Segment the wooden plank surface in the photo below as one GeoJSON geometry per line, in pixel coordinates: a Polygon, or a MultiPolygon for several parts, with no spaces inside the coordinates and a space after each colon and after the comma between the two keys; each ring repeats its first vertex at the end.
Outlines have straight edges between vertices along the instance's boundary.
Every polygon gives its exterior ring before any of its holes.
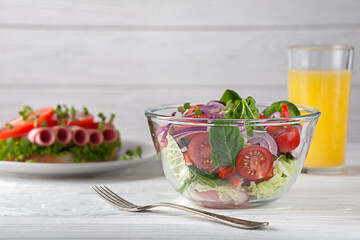
{"type": "Polygon", "coordinates": [[[299,178],[291,190],[280,199],[269,204],[252,209],[228,210],[205,209],[210,211],[235,217],[259,221],[270,221],[270,226],[261,230],[242,230],[220,224],[183,212],[174,209],[160,208],[147,212],[139,213],[132,213],[122,212],[112,207],[97,196],[90,190],[89,186],[102,183],[107,185],[117,193],[128,200],[138,204],[145,204],[161,201],[168,201],[199,208],[179,195],[166,181],[163,176],[159,161],[155,158],[136,168],[131,168],[113,175],[102,175],[89,178],[19,178],[7,176],[0,176],[0,239],[177,239],[181,238],[194,239],[255,239],[360,239],[360,233],[357,223],[360,219],[360,185],[354,183],[360,182],[360,172],[358,144],[351,144],[348,149],[347,171],[342,175],[334,176],[301,174],[299,178]]]}
{"type": "MultiPolygon", "coordinates": [[[[260,30],[238,31],[199,31],[195,32],[181,31],[162,32],[154,31],[116,31],[36,30],[0,29],[0,84],[39,84],[96,85],[100,84],[111,85],[196,85],[224,85],[228,84],[266,86],[271,85],[287,85],[287,69],[286,48],[292,44],[313,43],[343,43],[354,45],[356,49],[360,49],[360,28],[351,30],[290,30],[286,31],[278,30],[270,31],[260,30]]],[[[353,77],[353,86],[359,86],[360,70],[355,64],[353,77]]],[[[360,54],[355,54],[355,63],[360,61],[360,54]]]]}
{"type": "Polygon", "coordinates": [[[0,25],[5,26],[17,25],[17,27],[32,25],[33,27],[50,26],[86,26],[90,27],[99,26],[158,26],[186,27],[199,27],[203,28],[207,26],[218,27],[244,27],[283,26],[315,28],[326,27],[350,28],[360,24],[360,17],[358,13],[360,2],[355,0],[338,1],[334,0],[314,0],[310,2],[301,0],[275,0],[271,1],[261,0],[248,0],[244,1],[228,0],[219,2],[215,0],[175,0],[171,1],[161,0],[152,0],[148,1],[140,0],[105,0],[101,1],[97,0],[65,0],[61,1],[51,0],[35,0],[31,1],[21,0],[0,0],[0,25]]]}

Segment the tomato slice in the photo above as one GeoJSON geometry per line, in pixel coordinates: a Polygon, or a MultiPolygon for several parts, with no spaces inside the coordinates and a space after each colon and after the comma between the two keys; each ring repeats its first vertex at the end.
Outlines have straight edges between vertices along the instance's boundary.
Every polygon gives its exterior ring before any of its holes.
{"type": "Polygon", "coordinates": [[[287,105],[286,104],[282,104],[281,107],[282,117],[290,117],[290,113],[287,105]]]}
{"type": "Polygon", "coordinates": [[[215,168],[213,164],[213,162],[210,157],[211,155],[212,149],[209,142],[209,133],[205,132],[207,133],[200,133],[193,137],[188,146],[188,153],[190,160],[194,166],[195,165],[198,169],[205,171],[213,171],[215,168]]]}
{"type": "Polygon", "coordinates": [[[298,128],[293,126],[285,125],[287,126],[270,126],[266,128],[266,130],[269,134],[273,136],[279,148],[279,151],[285,153],[285,152],[289,152],[295,149],[300,143],[300,134],[298,128]]]}
{"type": "Polygon", "coordinates": [[[82,112],[76,112],[75,116],[75,120],[70,120],[69,123],[70,126],[74,125],[79,126],[86,128],[96,128],[98,124],[94,123],[94,116],[91,114],[85,114],[82,112]]]}
{"type": "Polygon", "coordinates": [[[34,111],[29,114],[28,113],[27,119],[29,120],[23,120],[23,117],[19,117],[8,122],[4,125],[2,129],[0,129],[0,139],[3,140],[10,138],[18,137],[29,132],[29,131],[35,127],[34,124],[34,119],[36,115],[37,126],[41,126],[44,122],[45,120],[46,122],[50,121],[54,113],[54,109],[51,107],[45,107],[47,108],[42,108],[34,111]]]}
{"type": "Polygon", "coordinates": [[[72,117],[61,118],[57,118],[55,113],[49,124],[47,125],[51,126],[58,125],[60,120],[61,122],[62,120],[63,124],[71,126],[78,126],[89,129],[90,128],[97,128],[99,123],[95,123],[94,120],[94,116],[91,114],[85,114],[82,112],[76,112],[75,117],[73,120],[72,117]]]}
{"type": "Polygon", "coordinates": [[[239,154],[237,159],[236,166],[240,174],[245,178],[251,180],[256,180],[265,178],[269,178],[269,176],[272,176],[273,168],[273,157],[269,150],[264,147],[256,145],[250,145],[252,146],[245,147],[239,154]]]}

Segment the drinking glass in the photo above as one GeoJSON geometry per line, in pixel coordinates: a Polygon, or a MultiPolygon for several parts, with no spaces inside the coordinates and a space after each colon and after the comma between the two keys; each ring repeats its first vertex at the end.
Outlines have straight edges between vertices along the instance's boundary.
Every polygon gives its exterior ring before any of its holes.
{"type": "Polygon", "coordinates": [[[304,164],[303,172],[318,174],[338,174],[342,172],[345,162],[345,156],[348,116],[350,91],[354,49],[352,46],[342,45],[304,45],[300,46],[292,46],[288,48],[288,88],[289,100],[294,103],[308,105],[319,109],[321,113],[310,148],[304,164]]]}

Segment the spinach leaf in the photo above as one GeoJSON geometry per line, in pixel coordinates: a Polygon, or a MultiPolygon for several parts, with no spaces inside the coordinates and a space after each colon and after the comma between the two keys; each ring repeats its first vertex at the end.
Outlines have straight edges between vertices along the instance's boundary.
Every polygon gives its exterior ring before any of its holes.
{"type": "Polygon", "coordinates": [[[244,105],[243,107],[243,102],[242,100],[238,100],[234,102],[234,107],[227,112],[226,114],[226,118],[231,119],[241,119],[242,114],[243,116],[244,105]]]}
{"type": "Polygon", "coordinates": [[[283,104],[287,105],[287,106],[289,110],[291,118],[292,117],[299,116],[300,114],[299,110],[298,109],[293,103],[283,100],[281,101],[275,102],[265,109],[264,110],[263,112],[264,116],[268,117],[270,115],[275,112],[281,112],[281,105],[283,104]]]}
{"type": "Polygon", "coordinates": [[[211,173],[203,171],[199,169],[194,166],[189,166],[189,168],[190,172],[194,175],[193,178],[196,178],[200,180],[206,184],[211,185],[209,186],[215,187],[223,185],[227,185],[229,183],[224,179],[222,179],[218,177],[217,173],[211,173]]]}
{"type": "Polygon", "coordinates": [[[226,113],[226,118],[235,119],[258,119],[259,117],[259,111],[256,107],[256,103],[254,99],[250,96],[245,99],[235,101],[235,109],[229,110],[227,114],[226,113]]]}
{"type": "Polygon", "coordinates": [[[252,123],[246,122],[245,123],[246,134],[250,137],[253,137],[254,136],[254,132],[252,127],[251,124],[252,123]]]}
{"type": "Polygon", "coordinates": [[[247,100],[243,100],[245,109],[243,118],[246,119],[258,119],[259,117],[259,111],[256,107],[256,103],[254,99],[250,96],[245,99],[247,100]]]}
{"type": "Polygon", "coordinates": [[[235,91],[228,89],[223,93],[223,94],[220,100],[222,102],[226,104],[230,99],[233,103],[234,102],[237,100],[242,100],[242,99],[235,91]]]}
{"type": "MultiPolygon", "coordinates": [[[[209,133],[209,141],[212,148],[211,158],[215,167],[228,165],[229,166],[235,167],[237,157],[244,144],[244,140],[240,133],[240,130],[235,126],[217,126],[214,120],[215,125],[210,128],[209,133]]],[[[236,124],[234,122],[227,124],[236,124]]]]}

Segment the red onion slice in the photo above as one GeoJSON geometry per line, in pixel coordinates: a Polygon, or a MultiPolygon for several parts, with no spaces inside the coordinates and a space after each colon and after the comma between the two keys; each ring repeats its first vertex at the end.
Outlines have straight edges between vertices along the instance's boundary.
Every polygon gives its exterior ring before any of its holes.
{"type": "Polygon", "coordinates": [[[208,131],[208,127],[204,126],[195,126],[191,127],[183,128],[182,129],[175,131],[171,134],[173,138],[177,141],[189,135],[191,135],[197,133],[207,132],[208,131]]]}
{"type": "Polygon", "coordinates": [[[68,127],[57,125],[59,126],[54,126],[51,128],[55,135],[56,141],[61,144],[67,144],[71,142],[72,137],[70,129],[66,128],[68,127]]]}
{"type": "Polygon", "coordinates": [[[267,117],[270,118],[281,118],[281,113],[279,112],[275,112],[271,114],[267,117]]]}
{"type": "Polygon", "coordinates": [[[208,106],[201,106],[199,107],[201,111],[201,112],[206,114],[210,113],[214,113],[220,111],[221,109],[216,107],[208,106]]]}
{"type": "Polygon", "coordinates": [[[104,141],[104,137],[102,133],[99,130],[95,129],[89,129],[87,130],[89,134],[89,143],[93,146],[98,146],[104,141]]]}
{"type": "Polygon", "coordinates": [[[165,144],[165,148],[166,146],[166,142],[167,138],[166,140],[169,131],[172,125],[171,122],[169,125],[168,123],[165,127],[161,128],[163,129],[162,133],[163,132],[162,138],[160,140],[160,144],[165,144]]]}
{"type": "Polygon", "coordinates": [[[250,138],[249,138],[247,142],[254,145],[255,144],[260,144],[260,146],[262,146],[266,148],[274,155],[279,156],[279,149],[277,144],[275,140],[270,134],[265,131],[254,131],[254,136],[250,138]]]}
{"type": "Polygon", "coordinates": [[[72,141],[75,145],[80,146],[85,146],[89,141],[89,136],[88,132],[84,128],[77,126],[72,126],[68,127],[70,128],[72,135],[72,141]]]}
{"type": "Polygon", "coordinates": [[[215,107],[221,109],[221,110],[225,108],[226,104],[223,103],[223,102],[215,100],[211,100],[213,101],[209,101],[206,105],[206,106],[215,107]]]}

